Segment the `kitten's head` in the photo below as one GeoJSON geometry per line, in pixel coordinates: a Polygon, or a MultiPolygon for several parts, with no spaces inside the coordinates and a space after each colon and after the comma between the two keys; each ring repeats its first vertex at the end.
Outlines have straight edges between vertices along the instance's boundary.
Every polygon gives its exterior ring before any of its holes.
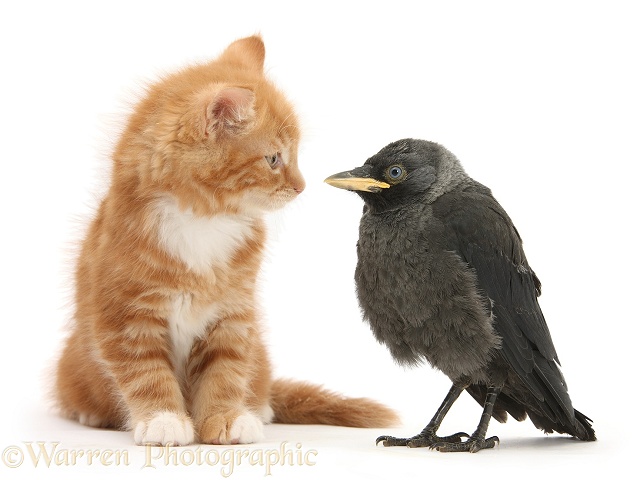
{"type": "Polygon", "coordinates": [[[265,50],[261,38],[254,36],[233,42],[219,58],[207,64],[189,67],[150,87],[146,98],[139,104],[116,151],[116,167],[134,173],[141,187],[152,194],[168,193],[175,196],[181,206],[206,215],[222,212],[252,214],[280,208],[304,190],[305,182],[298,168],[297,153],[300,132],[295,112],[283,94],[263,75],[265,50]]]}

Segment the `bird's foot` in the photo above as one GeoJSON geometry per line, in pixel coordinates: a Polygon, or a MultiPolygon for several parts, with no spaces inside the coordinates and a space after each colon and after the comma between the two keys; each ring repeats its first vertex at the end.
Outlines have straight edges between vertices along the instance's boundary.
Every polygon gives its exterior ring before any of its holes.
{"type": "Polygon", "coordinates": [[[466,442],[439,442],[429,445],[430,449],[434,449],[440,452],[460,452],[467,451],[465,452],[475,453],[483,449],[493,448],[495,445],[499,444],[499,439],[496,435],[487,439],[472,436],[466,442]]]}
{"type": "Polygon", "coordinates": [[[411,448],[426,447],[431,447],[435,444],[440,444],[455,445],[461,443],[463,438],[469,438],[469,435],[463,432],[458,432],[458,433],[444,437],[440,437],[434,434],[428,433],[429,434],[421,433],[411,438],[398,438],[390,436],[381,436],[376,439],[376,445],[382,441],[384,447],[395,446],[407,446],[411,448]]]}

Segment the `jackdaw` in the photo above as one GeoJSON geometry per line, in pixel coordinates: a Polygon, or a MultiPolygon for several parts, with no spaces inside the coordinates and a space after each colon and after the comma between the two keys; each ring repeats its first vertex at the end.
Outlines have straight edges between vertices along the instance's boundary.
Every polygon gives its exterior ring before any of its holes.
{"type": "Polygon", "coordinates": [[[378,437],[384,446],[429,447],[443,452],[476,451],[496,446],[498,437],[485,438],[490,418],[505,422],[509,414],[520,422],[528,416],[536,427],[547,433],[567,433],[581,440],[594,441],[596,437],[589,418],[573,408],[549,330],[537,300],[541,292],[541,283],[526,260],[520,235],[489,189],[468,176],[455,156],[439,144],[422,140],[404,139],[388,145],[358,168],[333,175],[325,180],[330,185],[356,192],[365,202],[357,245],[356,290],[361,309],[377,340],[386,345],[399,365],[416,365],[425,360],[448,376],[454,384],[435,415],[422,432],[410,438],[378,437]],[[442,420],[464,389],[484,408],[477,430],[470,436],[463,432],[443,437],[436,435],[442,420]]]}

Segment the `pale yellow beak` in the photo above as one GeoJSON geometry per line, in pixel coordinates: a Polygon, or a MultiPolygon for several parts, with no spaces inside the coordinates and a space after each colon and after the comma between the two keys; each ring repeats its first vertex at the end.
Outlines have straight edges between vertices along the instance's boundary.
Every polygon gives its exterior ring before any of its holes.
{"type": "Polygon", "coordinates": [[[391,184],[367,177],[358,175],[360,169],[354,169],[353,171],[349,171],[338,173],[329,177],[324,180],[329,185],[339,188],[354,191],[363,191],[376,193],[383,189],[390,188],[391,184]]]}

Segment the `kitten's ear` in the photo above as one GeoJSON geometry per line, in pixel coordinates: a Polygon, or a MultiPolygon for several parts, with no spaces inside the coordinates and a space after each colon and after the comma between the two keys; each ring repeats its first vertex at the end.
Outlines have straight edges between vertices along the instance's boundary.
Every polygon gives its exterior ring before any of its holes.
{"type": "Polygon", "coordinates": [[[236,41],[229,45],[220,58],[225,61],[242,65],[242,66],[259,72],[263,71],[265,55],[265,46],[260,36],[256,35],[250,37],[244,38],[236,41]]]}
{"type": "Polygon", "coordinates": [[[247,88],[213,85],[201,92],[197,97],[195,103],[182,123],[180,130],[180,137],[184,139],[189,138],[201,140],[212,135],[218,136],[224,134],[238,135],[243,133],[252,126],[255,115],[254,105],[255,99],[253,91],[247,88]]]}
{"type": "Polygon", "coordinates": [[[254,119],[255,113],[254,109],[255,97],[253,91],[247,88],[233,87],[225,87],[208,103],[206,110],[206,134],[211,134],[217,132],[223,131],[227,133],[237,134],[248,128],[254,119]]]}

